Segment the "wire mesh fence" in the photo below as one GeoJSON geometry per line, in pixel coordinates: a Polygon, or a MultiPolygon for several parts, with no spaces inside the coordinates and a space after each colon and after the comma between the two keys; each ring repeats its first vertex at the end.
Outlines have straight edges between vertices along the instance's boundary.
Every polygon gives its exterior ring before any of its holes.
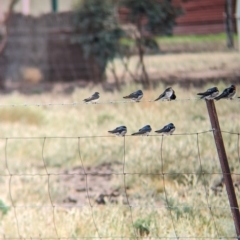
{"type": "MultiPolygon", "coordinates": [[[[178,131],[170,136],[165,136],[153,133],[148,136],[133,136],[128,134],[124,137],[116,137],[111,135],[67,136],[57,136],[1,137],[0,141],[1,149],[5,151],[2,156],[1,173],[2,190],[8,197],[0,203],[1,212],[4,216],[1,232],[1,239],[122,239],[236,239],[236,235],[223,179],[226,175],[222,173],[216,154],[213,138],[214,129],[209,129],[205,131],[179,133],[178,131]],[[104,158],[103,163],[94,168],[89,161],[89,155],[104,158]],[[74,164],[66,162],[74,156],[76,160],[74,164]],[[59,148],[64,149],[59,156],[59,148]],[[111,183],[111,188],[103,186],[111,183]]],[[[231,167],[231,174],[238,198],[240,179],[239,181],[240,148],[238,132],[222,131],[223,136],[227,143],[226,150],[235,146],[229,157],[229,163],[231,167]]],[[[173,101],[159,103],[166,105],[175,103],[173,101]]],[[[239,101],[230,101],[234,106],[239,101]]],[[[89,108],[87,104],[80,108],[89,108]]],[[[93,104],[94,108],[100,106],[93,104]]]]}

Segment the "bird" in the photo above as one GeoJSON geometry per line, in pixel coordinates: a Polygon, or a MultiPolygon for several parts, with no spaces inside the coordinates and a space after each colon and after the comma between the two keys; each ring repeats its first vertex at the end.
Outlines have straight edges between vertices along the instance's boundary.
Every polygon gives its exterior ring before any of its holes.
{"type": "Polygon", "coordinates": [[[150,125],[147,125],[145,126],[138,130],[140,131],[137,132],[132,134],[133,135],[144,135],[148,136],[149,134],[152,130],[150,125]]]}
{"type": "Polygon", "coordinates": [[[224,89],[224,91],[218,96],[213,99],[218,100],[219,100],[223,98],[231,99],[231,101],[234,96],[235,96],[236,92],[236,86],[234,85],[232,85],[228,88],[224,89]]]}
{"type": "Polygon", "coordinates": [[[162,133],[164,135],[173,135],[171,134],[175,131],[175,127],[173,123],[169,123],[169,124],[164,126],[162,129],[154,131],[157,133],[162,133]]]}
{"type": "Polygon", "coordinates": [[[118,126],[120,127],[116,127],[115,129],[107,131],[110,132],[108,133],[115,134],[117,136],[123,136],[121,137],[125,136],[125,135],[127,132],[127,127],[125,126],[118,126]]]}
{"type": "Polygon", "coordinates": [[[83,100],[83,101],[87,103],[88,102],[96,103],[99,99],[100,98],[99,93],[100,92],[95,92],[92,96],[83,100]]]}
{"type": "Polygon", "coordinates": [[[134,101],[139,102],[142,97],[143,97],[143,93],[142,90],[138,90],[128,95],[123,97],[123,98],[128,99],[130,99],[134,101]]]}
{"type": "Polygon", "coordinates": [[[175,91],[171,88],[173,87],[170,87],[166,88],[164,92],[160,95],[159,96],[158,98],[153,101],[164,100],[169,100],[167,101],[175,100],[176,98],[175,91]]]}
{"type": "Polygon", "coordinates": [[[198,93],[196,94],[201,96],[200,99],[205,99],[209,100],[213,99],[218,96],[219,92],[218,88],[217,87],[214,87],[210,88],[206,91],[202,93],[198,93]]]}

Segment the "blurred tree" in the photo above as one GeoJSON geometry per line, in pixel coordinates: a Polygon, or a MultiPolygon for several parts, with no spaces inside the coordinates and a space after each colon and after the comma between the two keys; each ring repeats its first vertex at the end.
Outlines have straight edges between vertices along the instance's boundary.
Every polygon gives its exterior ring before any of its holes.
{"type": "MultiPolygon", "coordinates": [[[[77,33],[73,40],[74,43],[78,43],[82,47],[85,58],[93,62],[93,64],[97,63],[100,68],[100,72],[96,75],[98,81],[103,81],[105,78],[105,71],[108,63],[113,61],[118,54],[120,50],[119,46],[120,40],[124,35],[124,31],[119,27],[116,17],[114,13],[114,7],[111,1],[107,0],[81,0],[77,10],[76,19],[76,29],[77,33]]],[[[119,88],[119,83],[117,83],[117,84],[119,88]]]]}
{"type": "Polygon", "coordinates": [[[137,30],[137,34],[133,34],[133,39],[135,43],[138,50],[139,60],[139,65],[141,68],[141,74],[140,76],[142,84],[146,87],[150,87],[150,82],[145,66],[144,59],[145,49],[148,48],[154,49],[155,51],[159,50],[158,45],[154,37],[157,35],[171,35],[173,27],[174,27],[176,18],[183,13],[182,9],[180,7],[176,7],[172,5],[171,0],[120,0],[121,6],[125,7],[131,11],[128,17],[129,22],[135,25],[137,30]]]}

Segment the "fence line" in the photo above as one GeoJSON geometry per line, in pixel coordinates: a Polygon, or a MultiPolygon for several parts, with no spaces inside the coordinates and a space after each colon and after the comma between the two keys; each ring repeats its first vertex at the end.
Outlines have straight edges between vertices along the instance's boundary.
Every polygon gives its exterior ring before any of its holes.
{"type": "MultiPolygon", "coordinates": [[[[79,139],[98,138],[114,138],[118,137],[111,134],[107,135],[102,135],[76,136],[43,136],[25,137],[0,137],[1,140],[6,140],[6,139],[10,140],[25,139],[65,139],[79,139]]],[[[174,136],[189,136],[203,134],[213,132],[216,130],[214,129],[209,129],[211,130],[199,131],[201,132],[179,133],[174,133],[169,137],[174,136]]],[[[146,138],[155,137],[161,137],[164,135],[160,134],[151,134],[151,133],[147,136],[139,136],[142,137],[148,137],[146,138]]],[[[221,133],[226,133],[232,135],[240,135],[240,132],[233,132],[222,130],[221,133]]],[[[136,138],[137,136],[129,134],[126,134],[125,137],[134,137],[136,138]]],[[[239,142],[239,139],[238,140],[239,142]]]]}
{"type": "MultiPolygon", "coordinates": [[[[133,172],[128,172],[125,170],[126,144],[126,137],[130,137],[132,135],[127,135],[122,138],[123,142],[123,154],[122,171],[118,172],[105,173],[97,172],[92,172],[86,169],[82,158],[81,147],[81,139],[86,138],[117,138],[111,135],[107,136],[94,136],[72,137],[56,137],[52,136],[46,137],[7,137],[5,138],[1,137],[0,139],[5,139],[5,156],[6,168],[9,174],[0,174],[1,177],[9,177],[8,184],[10,200],[11,206],[0,206],[0,209],[9,208],[13,208],[18,237],[11,238],[5,237],[0,239],[10,240],[13,239],[87,239],[105,239],[109,238],[114,239],[125,239],[131,237],[119,236],[101,236],[95,219],[94,210],[98,205],[95,203],[93,204],[90,199],[88,177],[93,176],[119,175],[123,176],[123,186],[127,202],[126,203],[126,207],[128,207],[130,212],[131,224],[132,231],[134,232],[134,238],[139,239],[143,239],[147,238],[138,234],[134,226],[133,209],[139,208],[156,209],[167,209],[168,211],[175,237],[159,236],[157,237],[151,236],[151,239],[220,239],[224,237],[220,235],[215,219],[214,210],[219,209],[240,209],[229,206],[225,207],[216,206],[208,201],[210,188],[203,183],[205,194],[206,206],[194,206],[193,209],[208,209],[211,218],[210,222],[213,222],[216,236],[214,237],[199,237],[195,236],[191,237],[187,236],[185,237],[179,235],[177,230],[173,212],[175,208],[183,209],[188,204],[172,205],[169,200],[169,194],[166,187],[165,177],[171,175],[198,175],[204,178],[208,175],[222,175],[222,172],[204,172],[203,170],[199,142],[199,135],[214,132],[214,129],[204,131],[191,133],[185,133],[173,134],[173,136],[168,136],[166,137],[183,136],[196,136],[197,157],[201,172],[165,172],[163,167],[164,163],[163,153],[164,149],[164,141],[165,137],[162,135],[150,135],[147,137],[161,137],[160,150],[160,157],[161,173],[155,173],[133,172]],[[49,138],[68,138],[72,139],[73,138],[78,139],[78,151],[80,163],[84,173],[53,173],[48,170],[48,167],[44,157],[44,151],[46,140],[49,138]],[[45,171],[45,173],[33,173],[35,174],[27,173],[12,173],[8,165],[8,158],[7,149],[9,140],[14,139],[24,140],[25,139],[37,139],[43,139],[42,146],[42,160],[45,171]],[[144,205],[131,203],[126,182],[126,175],[140,175],[146,176],[153,175],[161,177],[164,189],[165,203],[163,206],[144,205]],[[75,237],[61,237],[59,234],[55,218],[57,208],[80,208],[89,206],[91,210],[91,216],[97,237],[96,238],[94,232],[92,237],[77,236],[75,237]],[[71,205],[59,204],[54,203],[52,198],[50,186],[51,184],[50,180],[51,176],[66,176],[71,176],[80,175],[85,176],[85,189],[87,196],[88,204],[80,205],[79,204],[72,206],[71,205]],[[19,205],[15,204],[12,194],[12,177],[27,177],[42,176],[47,177],[47,189],[50,205],[19,205]],[[47,208],[52,210],[52,221],[56,237],[22,237],[19,225],[19,217],[16,209],[20,209],[22,208],[47,208]]],[[[238,135],[238,141],[240,133],[235,133],[227,131],[221,131],[224,133],[232,135],[238,135]]],[[[240,173],[224,173],[224,175],[229,174],[240,176],[240,173]]],[[[235,237],[227,237],[227,239],[236,239],[236,235],[235,237]]],[[[238,143],[238,154],[239,152],[239,145],[238,143]]]]}
{"type": "MultiPolygon", "coordinates": [[[[152,99],[148,100],[142,100],[138,102],[136,102],[129,100],[123,100],[103,101],[99,101],[95,103],[76,102],[62,103],[32,103],[12,104],[0,104],[0,108],[7,107],[30,107],[34,106],[38,107],[45,106],[43,107],[60,106],[68,106],[87,105],[91,105],[95,106],[96,105],[115,104],[132,104],[147,103],[145,102],[152,103],[170,103],[174,102],[191,101],[203,101],[202,99],[198,98],[179,98],[174,100],[168,101],[160,101],[162,100],[156,101],[152,99]]],[[[240,97],[236,98],[234,98],[230,101],[233,102],[240,102],[240,97]]]]}

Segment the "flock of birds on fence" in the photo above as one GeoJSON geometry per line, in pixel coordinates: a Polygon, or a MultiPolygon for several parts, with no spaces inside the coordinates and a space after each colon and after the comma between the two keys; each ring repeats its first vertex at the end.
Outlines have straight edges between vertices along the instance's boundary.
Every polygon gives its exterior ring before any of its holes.
{"type": "MultiPolygon", "coordinates": [[[[227,88],[219,95],[219,91],[217,87],[213,87],[204,92],[200,93],[196,94],[201,96],[200,99],[213,100],[227,99],[231,99],[231,101],[236,94],[236,87],[235,85],[231,85],[231,86],[227,88]]],[[[175,91],[171,88],[173,87],[167,87],[163,93],[159,95],[160,96],[153,101],[164,100],[170,101],[176,99],[175,91]]],[[[162,128],[158,130],[154,131],[157,133],[161,133],[163,135],[171,135],[175,131],[175,127],[173,123],[169,123],[162,128]]],[[[142,90],[138,90],[128,95],[123,97],[125,99],[130,99],[133,101],[138,102],[142,99],[143,95],[143,94],[142,90]]],[[[127,132],[127,127],[125,126],[121,126],[109,131],[108,132],[117,136],[124,136],[127,132]]],[[[147,126],[142,127],[139,131],[132,134],[133,135],[144,135],[148,136],[149,134],[152,130],[150,125],[145,125],[147,126]]],[[[95,103],[99,100],[100,96],[98,92],[95,92],[92,96],[83,100],[83,101],[87,103],[90,102],[95,103]]]]}

